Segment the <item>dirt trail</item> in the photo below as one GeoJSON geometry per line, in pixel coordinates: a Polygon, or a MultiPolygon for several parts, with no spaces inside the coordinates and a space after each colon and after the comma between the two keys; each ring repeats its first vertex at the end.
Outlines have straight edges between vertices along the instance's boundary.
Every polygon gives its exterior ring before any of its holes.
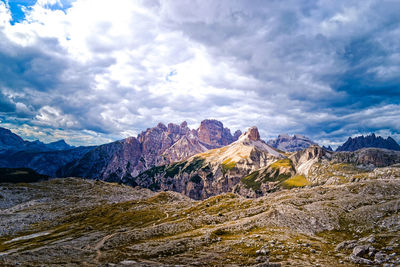
{"type": "Polygon", "coordinates": [[[106,241],[111,238],[118,233],[114,233],[104,236],[94,247],[95,251],[96,249],[96,255],[95,260],[98,264],[99,262],[99,260],[102,254],[101,251],[101,249],[106,241]]]}

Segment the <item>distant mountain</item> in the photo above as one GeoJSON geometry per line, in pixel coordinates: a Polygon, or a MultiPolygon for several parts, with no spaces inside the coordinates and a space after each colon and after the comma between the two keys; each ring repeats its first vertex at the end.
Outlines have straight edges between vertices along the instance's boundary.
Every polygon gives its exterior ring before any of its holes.
{"type": "Polygon", "coordinates": [[[20,148],[24,146],[26,142],[20,137],[17,135],[13,133],[8,129],[7,129],[0,127],[0,149],[3,150],[18,148],[20,148]]]}
{"type": "Polygon", "coordinates": [[[322,146],[322,148],[329,151],[333,151],[332,147],[329,145],[328,147],[324,146],[322,146]]]}
{"type": "Polygon", "coordinates": [[[0,153],[6,151],[30,151],[43,152],[47,151],[66,150],[74,148],[68,144],[63,140],[58,141],[46,144],[38,140],[32,142],[24,140],[19,136],[15,134],[8,129],[0,127],[0,153]]]}
{"type": "Polygon", "coordinates": [[[237,131],[233,136],[229,129],[224,127],[222,123],[216,120],[203,120],[198,129],[189,130],[186,121],[179,125],[171,123],[167,126],[161,123],[139,134],[137,138],[131,137],[122,140],[99,146],[86,154],[81,158],[65,166],[58,171],[58,175],[63,177],[70,176],[84,177],[93,179],[96,178],[108,181],[119,181],[133,177],[150,168],[186,159],[195,154],[207,151],[209,149],[217,148],[232,143],[241,132],[237,131]]]}
{"type": "Polygon", "coordinates": [[[24,140],[19,136],[11,132],[10,130],[0,127],[0,167],[9,168],[30,168],[41,174],[53,177],[55,176],[58,169],[70,162],[82,157],[86,153],[95,147],[74,147],[69,145],[63,140],[58,141],[46,144],[38,140],[32,142],[24,140]]]}
{"type": "Polygon", "coordinates": [[[287,134],[281,134],[277,137],[279,138],[273,139],[268,141],[267,144],[282,151],[291,152],[303,150],[307,148],[312,145],[313,145],[317,144],[311,140],[307,137],[302,135],[295,134],[294,136],[291,136],[287,134]]]}
{"type": "Polygon", "coordinates": [[[355,151],[362,148],[370,148],[368,147],[377,148],[382,148],[392,150],[400,151],[400,147],[399,145],[393,138],[389,137],[385,139],[380,136],[377,137],[374,133],[373,134],[366,136],[360,136],[353,138],[349,137],[347,141],[342,145],[337,148],[336,151],[355,151]]]}
{"type": "Polygon", "coordinates": [[[30,168],[41,174],[47,175],[52,177],[56,177],[57,170],[69,163],[80,158],[84,155],[95,147],[78,147],[73,149],[63,150],[41,151],[29,151],[31,150],[23,151],[7,151],[7,153],[0,153],[0,167],[17,168],[30,168]]]}

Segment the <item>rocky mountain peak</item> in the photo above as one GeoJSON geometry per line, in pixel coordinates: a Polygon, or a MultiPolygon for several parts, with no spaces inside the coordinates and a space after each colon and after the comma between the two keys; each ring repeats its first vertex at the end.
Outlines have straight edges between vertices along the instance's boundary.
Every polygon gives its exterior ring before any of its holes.
{"type": "Polygon", "coordinates": [[[158,122],[157,128],[161,129],[163,131],[167,131],[167,129],[166,125],[160,122],[159,124],[158,122]]]}
{"type": "Polygon", "coordinates": [[[253,141],[259,141],[260,139],[260,137],[258,129],[256,126],[252,126],[254,127],[249,128],[248,133],[248,138],[253,141]]]}
{"type": "Polygon", "coordinates": [[[206,119],[201,122],[200,126],[197,131],[197,135],[200,141],[208,146],[224,146],[229,144],[236,140],[231,134],[230,129],[224,127],[222,122],[216,120],[206,119]]]}
{"type": "Polygon", "coordinates": [[[252,141],[257,141],[261,140],[260,137],[258,130],[259,129],[255,126],[251,127],[246,132],[241,135],[239,139],[243,141],[249,140],[252,141]]]}
{"type": "Polygon", "coordinates": [[[19,146],[23,146],[25,142],[24,141],[22,138],[12,132],[8,129],[0,127],[0,148],[4,146],[4,147],[19,146]]]}

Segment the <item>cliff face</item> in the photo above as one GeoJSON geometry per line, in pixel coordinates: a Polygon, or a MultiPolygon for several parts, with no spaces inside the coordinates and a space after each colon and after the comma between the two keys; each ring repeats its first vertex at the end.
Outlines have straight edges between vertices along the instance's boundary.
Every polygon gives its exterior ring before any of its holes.
{"type": "Polygon", "coordinates": [[[186,122],[179,125],[171,123],[167,126],[161,123],[139,134],[137,138],[133,137],[100,146],[86,154],[80,159],[70,164],[59,170],[58,174],[61,176],[76,176],[94,179],[95,178],[108,181],[122,181],[138,175],[142,172],[153,167],[172,163],[178,161],[184,160],[196,154],[207,151],[208,149],[217,148],[231,143],[236,139],[231,134],[229,129],[223,127],[221,122],[213,120],[203,120],[198,130],[193,130],[189,129],[186,122]]]}

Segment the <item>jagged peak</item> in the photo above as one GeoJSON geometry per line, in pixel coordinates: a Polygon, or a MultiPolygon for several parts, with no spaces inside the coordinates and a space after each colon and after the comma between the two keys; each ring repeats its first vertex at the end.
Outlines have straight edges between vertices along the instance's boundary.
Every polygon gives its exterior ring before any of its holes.
{"type": "Polygon", "coordinates": [[[247,132],[243,133],[239,138],[239,140],[244,141],[244,140],[259,141],[260,139],[260,137],[258,129],[256,126],[252,126],[254,127],[250,127],[247,132]]]}
{"type": "Polygon", "coordinates": [[[164,131],[167,131],[167,126],[161,122],[159,122],[157,126],[157,128],[158,128],[164,131]]]}

